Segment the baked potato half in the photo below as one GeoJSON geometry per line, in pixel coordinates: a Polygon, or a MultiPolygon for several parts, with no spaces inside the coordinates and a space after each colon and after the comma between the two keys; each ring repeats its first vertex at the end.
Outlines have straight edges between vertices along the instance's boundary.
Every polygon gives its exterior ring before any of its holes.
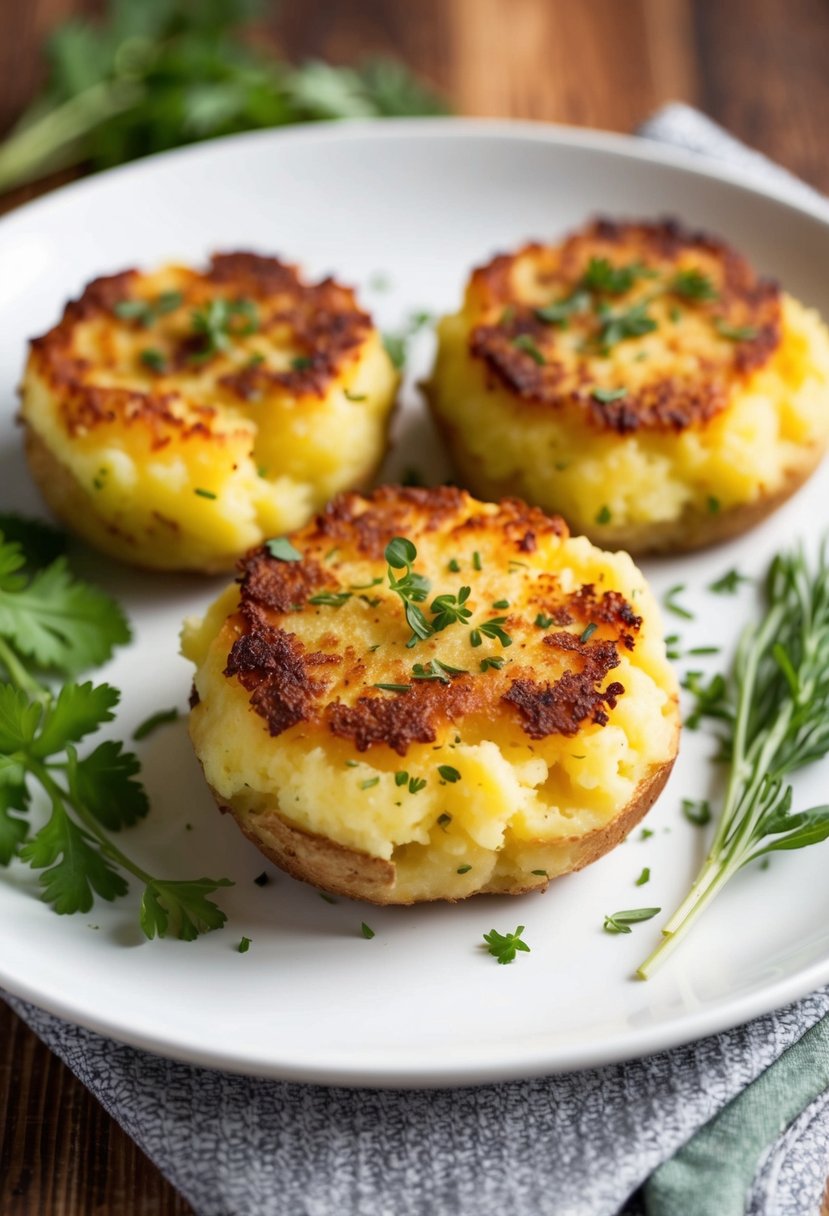
{"type": "Polygon", "coordinates": [[[515,894],[544,888],[552,877],[581,868],[616,845],[651,807],[669,775],[677,751],[679,727],[676,678],[666,658],[659,607],[628,555],[603,553],[583,537],[571,538],[563,521],[514,500],[483,504],[457,488],[407,489],[386,486],[367,497],[344,494],[302,530],[250,552],[240,564],[240,580],[221,595],[202,620],[185,623],[182,652],[196,665],[190,720],[191,739],[215,799],[265,855],[296,877],[329,891],[382,904],[461,899],[480,892],[515,894]]]}
{"type": "Polygon", "coordinates": [[[546,510],[560,512],[574,531],[587,534],[596,544],[640,553],[681,551],[715,543],[745,531],[775,509],[807,479],[822,458],[829,436],[829,334],[819,317],[755,272],[745,260],[721,240],[687,231],[674,222],[644,223],[599,219],[557,245],[529,244],[515,253],[498,256],[472,274],[461,311],[440,321],[437,361],[425,391],[463,483],[483,498],[515,493],[546,510]]]}
{"type": "Polygon", "coordinates": [[[268,536],[301,526],[337,491],[369,483],[384,455],[398,377],[368,314],[361,310],[352,290],[331,279],[306,284],[292,265],[251,253],[216,254],[204,271],[174,265],[148,274],[133,270],[93,281],[78,299],[69,303],[59,324],[32,343],[21,391],[27,455],[34,476],[52,512],[87,541],[112,556],[142,567],[210,572],[231,569],[242,553],[268,536]]]}

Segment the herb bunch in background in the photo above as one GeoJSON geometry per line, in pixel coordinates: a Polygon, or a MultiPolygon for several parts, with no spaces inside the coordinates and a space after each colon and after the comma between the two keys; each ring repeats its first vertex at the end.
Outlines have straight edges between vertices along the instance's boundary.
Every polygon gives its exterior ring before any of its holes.
{"type": "Polygon", "coordinates": [[[98,23],[73,18],[58,27],[47,42],[48,85],[0,147],[0,190],[7,190],[61,169],[83,165],[102,169],[155,152],[233,132],[315,120],[432,114],[446,111],[437,96],[395,61],[377,60],[356,68],[337,67],[313,61],[294,68],[244,38],[245,27],[259,12],[258,0],[110,0],[108,16],[98,23]]]}
{"type": "Polygon", "coordinates": [[[62,552],[63,538],[50,527],[0,515],[0,867],[17,858],[38,870],[43,899],[61,914],[89,912],[96,897],[111,901],[127,893],[126,873],[144,884],[140,920],[146,937],[173,936],[188,940],[225,923],[225,915],[208,897],[219,887],[231,885],[226,879],[169,880],[156,877],[137,865],[113,842],[112,835],[138,822],[149,811],[146,793],[138,780],[139,760],[118,741],[106,740],[81,756],[77,744],[113,718],[121,694],[112,685],[76,681],[79,671],[108,660],[116,646],[130,641],[129,625],[117,604],[101,591],[73,578],[62,552]],[[31,836],[28,815],[33,790],[39,789],[50,811],[46,823],[31,836]],[[66,681],[55,691],[46,680],[50,677],[66,681]]]}

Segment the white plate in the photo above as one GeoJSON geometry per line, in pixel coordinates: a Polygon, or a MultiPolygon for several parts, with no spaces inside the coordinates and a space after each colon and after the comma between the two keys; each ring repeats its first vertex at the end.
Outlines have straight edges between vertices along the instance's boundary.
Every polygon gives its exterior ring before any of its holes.
{"type": "MultiPolygon", "coordinates": [[[[767,873],[746,873],[734,882],[662,972],[646,984],[629,977],[658,936],[658,919],[621,938],[602,933],[603,914],[646,902],[670,909],[684,892],[703,853],[704,835],[683,820],[679,799],[710,793],[709,740],[687,734],[675,774],[648,821],[656,834],[644,843],[635,836],[586,872],[557,881],[544,897],[480,898],[463,905],[377,910],[343,900],[331,907],[313,890],[278,874],[265,889],[253,884],[264,863],[207,796],[181,721],[140,744],[153,809],[145,824],[126,833],[125,845],[148,869],[173,875],[228,874],[237,884],[223,900],[230,924],[194,943],[144,942],[136,925],[137,890],[114,905],[98,904],[89,916],[59,918],[36,898],[32,872],[16,865],[0,876],[0,985],[38,1005],[126,1042],[200,1064],[280,1078],[367,1085],[441,1085],[526,1076],[619,1060],[679,1044],[779,1006],[829,980],[829,916],[825,848],[775,857],[767,873]],[[523,923],[532,953],[501,967],[480,947],[483,932],[523,923]],[[652,869],[648,887],[633,886],[644,864],[652,869]],[[243,933],[254,942],[245,956],[234,949],[243,933]],[[358,933],[364,918],[377,931],[370,942],[358,933]]],[[[12,418],[26,338],[52,325],[65,299],[98,273],[175,258],[200,260],[212,249],[256,248],[299,260],[312,274],[330,270],[358,285],[384,327],[395,327],[412,308],[453,309],[469,266],[530,237],[552,238],[597,211],[636,216],[672,214],[731,238],[764,270],[829,316],[829,213],[786,203],[680,154],[628,139],[524,124],[419,121],[306,129],[239,137],[156,158],[78,184],[19,211],[0,223],[0,401],[0,505],[37,511],[12,418]],[[376,271],[390,275],[391,290],[370,289],[376,271]]],[[[136,628],[136,641],[105,672],[125,693],[116,731],[125,738],[150,711],[186,702],[191,673],[176,652],[180,619],[210,601],[217,582],[131,574],[86,551],[79,556],[84,570],[124,599],[136,628]]],[[[685,602],[698,614],[691,625],[668,618],[689,643],[729,642],[754,600],[750,587],[731,601],[708,594],[706,584],[731,566],[758,573],[777,548],[821,527],[829,483],[828,467],[784,509],[745,539],[704,555],[648,567],[658,589],[685,582],[685,602]]],[[[417,343],[387,478],[414,464],[441,480],[447,473],[413,383],[429,363],[432,340],[425,334],[417,343]]],[[[821,764],[798,781],[798,798],[819,802],[829,767],[821,764]]]]}

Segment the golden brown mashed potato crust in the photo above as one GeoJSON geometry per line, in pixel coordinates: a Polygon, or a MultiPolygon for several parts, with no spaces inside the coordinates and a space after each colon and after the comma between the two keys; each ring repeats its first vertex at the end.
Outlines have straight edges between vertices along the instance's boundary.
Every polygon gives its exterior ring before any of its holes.
{"type": "Polygon", "coordinates": [[[161,568],[228,569],[244,550],[267,535],[302,524],[333,492],[369,481],[384,454],[386,429],[398,380],[369,315],[360,309],[352,290],[330,279],[305,284],[294,265],[251,253],[215,254],[204,272],[176,265],[151,274],[133,270],[92,281],[52,330],[33,341],[22,389],[22,414],[32,470],[53,510],[95,545],[136,564],[161,568]]]}
{"type": "Polygon", "coordinates": [[[513,254],[500,255],[471,275],[462,312],[441,322],[439,355],[427,392],[436,418],[466,484],[483,497],[516,492],[546,509],[561,511],[572,527],[602,544],[623,545],[637,551],[691,548],[737,534],[774,508],[805,480],[822,456],[829,433],[829,337],[817,319],[781,293],[777,284],[760,276],[726,243],[667,221],[654,224],[598,219],[557,246],[531,244],[513,254]]]}
{"type": "Polygon", "coordinates": [[[460,490],[448,487],[428,490],[383,488],[367,498],[346,494],[291,539],[300,560],[280,560],[263,547],[244,558],[238,587],[227,590],[205,619],[186,628],[184,650],[197,665],[190,727],[196,750],[216,799],[265,853],[294,875],[331,890],[379,902],[406,903],[435,898],[459,899],[479,891],[518,892],[544,886],[553,875],[578,868],[614,846],[646,811],[667,779],[676,751],[678,726],[675,679],[665,659],[658,611],[640,575],[626,555],[606,555],[568,534],[563,522],[514,500],[482,505],[460,490]],[[407,536],[419,551],[413,567],[431,580],[426,616],[435,597],[468,589],[468,619],[454,621],[412,646],[401,599],[389,586],[384,549],[393,536],[407,536]]]}

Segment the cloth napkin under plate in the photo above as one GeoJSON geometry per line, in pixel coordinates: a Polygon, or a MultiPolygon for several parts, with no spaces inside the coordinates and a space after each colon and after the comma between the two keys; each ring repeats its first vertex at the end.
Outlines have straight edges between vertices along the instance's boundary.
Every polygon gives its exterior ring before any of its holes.
{"type": "MultiPolygon", "coordinates": [[[[73,1026],[9,995],[8,1003],[68,1065],[201,1216],[503,1216],[639,1216],[817,1216],[829,1165],[829,987],[775,1014],[671,1052],[595,1070],[523,1082],[440,1091],[369,1091],[254,1080],[168,1061],[73,1026]]],[[[685,105],[670,105],[644,124],[639,134],[729,161],[752,175],[814,200],[816,193],[685,105]]]]}

